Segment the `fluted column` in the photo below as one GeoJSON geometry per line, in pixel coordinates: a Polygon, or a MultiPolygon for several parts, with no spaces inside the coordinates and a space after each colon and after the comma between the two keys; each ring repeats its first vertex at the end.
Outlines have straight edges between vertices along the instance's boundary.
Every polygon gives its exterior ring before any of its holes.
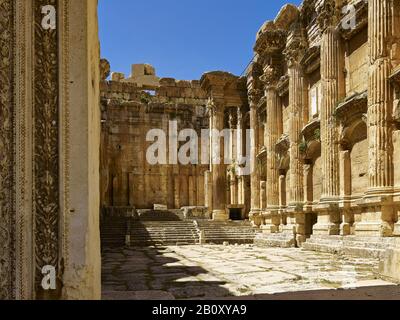
{"type": "Polygon", "coordinates": [[[322,183],[322,196],[319,208],[318,217],[318,222],[314,227],[314,234],[324,234],[335,235],[339,234],[340,224],[340,215],[338,203],[340,193],[339,174],[339,158],[338,135],[335,114],[336,106],[344,94],[343,63],[343,57],[341,39],[339,34],[335,27],[338,22],[335,9],[335,0],[325,0],[322,5],[318,10],[318,21],[322,30],[321,47],[321,80],[323,93],[321,111],[321,138],[322,172],[323,176],[322,183]]]}
{"type": "Polygon", "coordinates": [[[305,220],[303,216],[304,192],[303,179],[303,162],[300,150],[300,145],[302,141],[302,129],[304,125],[304,109],[306,108],[305,89],[305,80],[300,62],[304,54],[306,47],[306,43],[301,34],[301,30],[296,30],[291,36],[285,51],[285,55],[288,63],[289,83],[289,97],[290,119],[290,128],[289,132],[290,146],[289,152],[290,156],[290,185],[289,187],[290,193],[288,209],[288,222],[295,220],[297,225],[289,231],[296,233],[297,242],[303,242],[306,240],[304,224],[305,220]]]}
{"type": "Polygon", "coordinates": [[[260,99],[261,93],[259,90],[254,90],[249,92],[250,116],[250,127],[254,133],[252,136],[251,147],[251,167],[252,169],[250,178],[251,180],[251,207],[250,214],[257,214],[260,210],[260,180],[259,171],[257,167],[257,154],[259,143],[259,128],[257,112],[257,103],[260,99]]]}
{"type": "Polygon", "coordinates": [[[392,203],[392,196],[394,179],[393,170],[392,110],[393,106],[393,87],[389,80],[392,71],[390,45],[393,35],[392,9],[393,5],[391,0],[369,0],[369,54],[370,58],[368,92],[368,122],[369,164],[369,187],[365,200],[366,206],[363,211],[367,213],[362,215],[362,221],[356,224],[356,234],[392,236],[394,221],[394,211],[392,203]]]}
{"type": "MultiPolygon", "coordinates": [[[[226,209],[226,169],[224,163],[224,140],[215,134],[212,134],[211,143],[213,149],[212,160],[212,176],[213,186],[212,190],[213,194],[212,198],[213,208],[213,220],[228,220],[228,215],[226,209]],[[219,145],[219,156],[216,152],[218,143],[219,145]],[[218,158],[220,163],[216,163],[218,158]]],[[[218,130],[220,133],[224,128],[224,104],[220,101],[215,101],[209,107],[212,113],[211,130],[218,130]]]]}
{"type": "Polygon", "coordinates": [[[289,69],[289,75],[290,79],[289,86],[290,123],[290,130],[289,134],[290,142],[290,201],[289,206],[295,206],[302,205],[304,201],[303,176],[303,163],[300,151],[300,145],[302,141],[301,131],[304,125],[302,114],[304,98],[304,78],[300,66],[292,64],[289,69]]]}
{"type": "Polygon", "coordinates": [[[264,71],[263,79],[266,84],[267,110],[266,136],[267,162],[266,174],[267,176],[267,201],[266,224],[263,229],[267,233],[274,233],[279,231],[280,220],[278,215],[279,207],[279,171],[278,160],[275,147],[278,140],[282,133],[282,115],[280,101],[276,86],[279,78],[279,71],[277,66],[267,66],[264,71]]]}

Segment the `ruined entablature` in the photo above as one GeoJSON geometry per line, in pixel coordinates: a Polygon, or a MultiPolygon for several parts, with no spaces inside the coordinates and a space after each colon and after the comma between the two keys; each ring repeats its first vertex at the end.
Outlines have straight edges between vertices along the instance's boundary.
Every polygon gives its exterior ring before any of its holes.
{"type": "Polygon", "coordinates": [[[111,71],[111,69],[109,61],[105,59],[101,59],[100,62],[100,79],[103,81],[107,79],[110,75],[111,71]]]}

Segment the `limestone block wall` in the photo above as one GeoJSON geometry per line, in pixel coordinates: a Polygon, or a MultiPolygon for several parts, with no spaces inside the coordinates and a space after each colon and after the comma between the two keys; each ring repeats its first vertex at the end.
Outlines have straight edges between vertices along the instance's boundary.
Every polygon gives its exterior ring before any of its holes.
{"type": "Polygon", "coordinates": [[[158,85],[148,92],[136,84],[132,78],[128,81],[103,81],[101,85],[102,131],[102,144],[101,151],[104,161],[102,165],[101,193],[103,206],[130,206],[142,209],[151,209],[155,203],[166,205],[171,209],[187,206],[204,206],[205,200],[204,172],[209,169],[207,165],[196,165],[166,164],[150,165],[146,158],[147,151],[153,142],[146,141],[146,134],[153,129],[161,129],[166,133],[167,143],[171,134],[170,121],[176,121],[178,131],[185,129],[194,129],[201,138],[201,129],[207,129],[209,124],[205,109],[206,99],[205,93],[201,89],[198,81],[180,81],[170,78],[161,78],[158,85]]]}

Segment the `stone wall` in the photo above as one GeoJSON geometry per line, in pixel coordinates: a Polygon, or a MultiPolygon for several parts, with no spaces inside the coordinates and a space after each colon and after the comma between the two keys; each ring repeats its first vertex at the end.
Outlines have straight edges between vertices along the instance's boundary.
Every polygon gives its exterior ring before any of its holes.
{"type": "Polygon", "coordinates": [[[127,78],[119,81],[103,81],[101,85],[102,135],[102,165],[101,194],[103,206],[127,206],[143,209],[153,208],[154,204],[162,204],[171,209],[187,206],[204,206],[204,172],[209,169],[207,165],[192,165],[168,164],[150,165],[146,158],[147,151],[153,142],[146,141],[147,132],[154,129],[162,129],[167,135],[167,143],[172,134],[170,124],[173,120],[177,122],[177,130],[193,128],[201,138],[201,129],[208,129],[208,119],[206,115],[206,96],[200,87],[199,81],[180,81],[170,78],[161,78],[155,86],[146,85],[148,90],[143,90],[143,82],[148,82],[145,78],[141,78],[139,83],[135,82],[137,78],[127,78]]]}

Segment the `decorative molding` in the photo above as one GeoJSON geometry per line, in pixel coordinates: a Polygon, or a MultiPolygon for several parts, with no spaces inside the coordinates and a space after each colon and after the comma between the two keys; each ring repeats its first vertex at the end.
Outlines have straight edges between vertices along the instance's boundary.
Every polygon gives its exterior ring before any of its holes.
{"type": "Polygon", "coordinates": [[[15,46],[15,27],[14,23],[15,11],[15,0],[0,0],[0,151],[1,149],[0,158],[0,299],[15,299],[15,189],[14,185],[15,155],[15,137],[14,133],[15,123],[15,103],[14,98],[15,62],[14,58],[15,46]]]}
{"type": "Polygon", "coordinates": [[[35,280],[37,295],[43,292],[40,285],[42,277],[41,268],[47,264],[56,267],[59,273],[59,232],[60,210],[59,169],[59,78],[58,67],[59,63],[58,42],[58,28],[46,30],[42,28],[41,22],[43,18],[42,7],[48,5],[53,5],[58,13],[58,0],[34,0],[34,54],[33,115],[34,130],[33,135],[34,149],[33,182],[34,186],[33,203],[34,211],[35,259],[36,265],[35,280]]]}
{"type": "Polygon", "coordinates": [[[261,56],[266,55],[273,54],[281,50],[285,47],[287,38],[287,31],[280,29],[271,29],[265,31],[261,33],[257,40],[255,46],[253,50],[261,56]]]}

